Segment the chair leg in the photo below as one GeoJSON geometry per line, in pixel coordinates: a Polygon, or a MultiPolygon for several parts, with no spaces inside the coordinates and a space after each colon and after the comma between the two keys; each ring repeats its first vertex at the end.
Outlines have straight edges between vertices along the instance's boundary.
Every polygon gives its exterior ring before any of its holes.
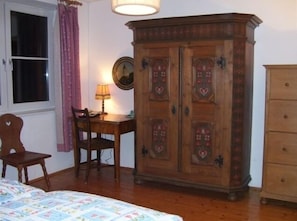
{"type": "Polygon", "coordinates": [[[101,151],[99,150],[97,150],[97,171],[99,171],[101,166],[101,151]]]}
{"type": "Polygon", "coordinates": [[[75,176],[78,177],[79,173],[80,164],[81,158],[81,149],[78,149],[76,152],[75,157],[74,161],[75,159],[75,176]]]}
{"type": "Polygon", "coordinates": [[[50,187],[50,182],[49,177],[47,173],[47,171],[45,166],[45,162],[43,159],[40,163],[41,166],[44,174],[44,176],[47,186],[48,190],[50,187]]]}
{"type": "Polygon", "coordinates": [[[85,183],[89,182],[88,181],[88,178],[91,166],[91,151],[87,151],[87,166],[85,178],[85,183]]]}
{"type": "Polygon", "coordinates": [[[18,181],[21,182],[22,182],[22,167],[17,167],[18,173],[18,181]]]}
{"type": "Polygon", "coordinates": [[[2,173],[2,178],[4,178],[6,174],[6,168],[7,164],[3,162],[2,173]]]}
{"type": "Polygon", "coordinates": [[[25,179],[25,183],[28,184],[28,173],[27,166],[25,166],[24,169],[25,179]]]}

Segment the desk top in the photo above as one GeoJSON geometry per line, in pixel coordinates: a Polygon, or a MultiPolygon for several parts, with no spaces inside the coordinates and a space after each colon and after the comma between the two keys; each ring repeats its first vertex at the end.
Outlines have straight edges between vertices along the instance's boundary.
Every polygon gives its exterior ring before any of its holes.
{"type": "Polygon", "coordinates": [[[105,115],[101,115],[90,118],[90,121],[93,122],[106,122],[115,123],[119,123],[127,121],[134,121],[135,119],[131,117],[127,116],[129,115],[113,114],[107,114],[105,115]]]}
{"type": "Polygon", "coordinates": [[[90,118],[91,128],[93,132],[109,134],[115,134],[119,135],[125,133],[133,131],[135,131],[136,127],[136,122],[134,118],[129,117],[126,115],[110,114],[106,114],[108,115],[101,115],[94,117],[90,118]]]}

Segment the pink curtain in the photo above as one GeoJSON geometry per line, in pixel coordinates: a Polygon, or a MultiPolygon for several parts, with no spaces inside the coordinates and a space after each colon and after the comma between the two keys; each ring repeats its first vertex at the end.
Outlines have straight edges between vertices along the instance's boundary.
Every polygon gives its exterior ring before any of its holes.
{"type": "Polygon", "coordinates": [[[63,152],[70,152],[73,148],[72,141],[71,106],[81,107],[81,99],[80,76],[79,53],[79,37],[78,14],[78,8],[73,6],[60,3],[58,5],[58,10],[60,33],[61,74],[61,90],[62,94],[60,111],[57,109],[57,115],[61,114],[61,116],[57,116],[57,119],[62,119],[57,121],[57,126],[62,127],[61,130],[57,129],[58,132],[62,130],[62,134],[58,134],[58,143],[57,147],[58,151],[63,152]]]}

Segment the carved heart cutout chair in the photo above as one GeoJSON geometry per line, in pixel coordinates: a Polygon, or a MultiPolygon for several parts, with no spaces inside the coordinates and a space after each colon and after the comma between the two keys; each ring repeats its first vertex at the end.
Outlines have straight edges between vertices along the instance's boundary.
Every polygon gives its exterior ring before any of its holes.
{"type": "Polygon", "coordinates": [[[40,164],[42,168],[44,175],[45,180],[48,188],[50,187],[50,183],[48,175],[46,170],[45,163],[45,159],[51,157],[51,155],[47,154],[26,151],[20,139],[21,130],[23,126],[23,120],[19,117],[12,114],[4,114],[0,116],[0,158],[3,164],[2,173],[2,177],[5,178],[6,169],[7,165],[9,165],[17,168],[18,172],[18,180],[22,183],[22,171],[24,168],[25,178],[25,183],[28,184],[28,172],[27,167],[34,165],[40,164]]]}

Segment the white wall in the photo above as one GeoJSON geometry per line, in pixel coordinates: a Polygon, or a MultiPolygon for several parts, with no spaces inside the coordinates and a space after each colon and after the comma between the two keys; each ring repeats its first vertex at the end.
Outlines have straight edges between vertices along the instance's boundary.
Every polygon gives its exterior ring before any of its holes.
{"type": "MultiPolygon", "coordinates": [[[[126,114],[133,108],[133,90],[123,91],[114,85],[112,79],[112,66],[119,57],[126,56],[133,56],[133,48],[131,44],[133,39],[132,32],[125,25],[128,21],[133,20],[157,18],[232,12],[249,13],[256,15],[264,21],[255,31],[255,40],[254,97],[251,172],[252,179],[250,186],[261,187],[263,147],[264,113],[265,70],[262,64],[278,64],[297,63],[297,0],[288,0],[284,1],[274,0],[251,0],[247,1],[237,0],[161,0],[161,12],[155,15],[142,17],[121,16],[111,12],[110,0],[82,0],[83,6],[79,7],[80,41],[82,92],[82,104],[92,109],[101,110],[101,103],[94,99],[95,88],[97,83],[111,83],[111,89],[112,99],[106,101],[106,110],[111,113],[121,113],[126,114]]],[[[24,125],[22,136],[24,144],[31,150],[43,151],[52,154],[52,158],[46,160],[47,167],[49,173],[73,166],[73,153],[60,153],[56,151],[55,112],[51,111],[38,114],[23,115],[24,125]]],[[[121,166],[134,167],[134,161],[133,132],[122,136],[121,155],[121,166]]],[[[29,171],[30,178],[35,178],[42,175],[41,168],[34,168],[29,171]]],[[[8,168],[7,177],[17,178],[15,169],[8,168]]],[[[56,4],[57,0],[38,0],[45,2],[56,4]]]]}

